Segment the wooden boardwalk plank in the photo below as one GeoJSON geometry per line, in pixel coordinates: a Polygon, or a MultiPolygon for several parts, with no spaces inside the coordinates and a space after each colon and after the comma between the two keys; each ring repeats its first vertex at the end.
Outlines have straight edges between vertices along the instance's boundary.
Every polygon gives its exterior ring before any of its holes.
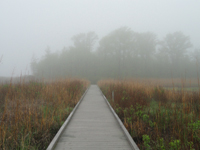
{"type": "Polygon", "coordinates": [[[78,108],[64,131],[60,137],[54,149],[57,150],[120,150],[128,150],[132,149],[126,137],[119,124],[113,115],[111,111],[105,101],[99,89],[96,85],[91,85],[88,91],[83,100],[80,104],[78,108]]]}

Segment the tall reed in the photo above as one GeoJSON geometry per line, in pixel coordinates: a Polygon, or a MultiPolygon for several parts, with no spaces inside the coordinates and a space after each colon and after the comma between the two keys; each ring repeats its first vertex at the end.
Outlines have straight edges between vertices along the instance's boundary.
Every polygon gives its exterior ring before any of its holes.
{"type": "Polygon", "coordinates": [[[0,149],[6,150],[19,149],[46,149],[48,145],[54,136],[82,95],[88,86],[89,82],[85,80],[77,79],[63,79],[50,82],[39,82],[35,81],[25,82],[22,81],[18,83],[14,84],[8,84],[0,85],[0,149]]]}

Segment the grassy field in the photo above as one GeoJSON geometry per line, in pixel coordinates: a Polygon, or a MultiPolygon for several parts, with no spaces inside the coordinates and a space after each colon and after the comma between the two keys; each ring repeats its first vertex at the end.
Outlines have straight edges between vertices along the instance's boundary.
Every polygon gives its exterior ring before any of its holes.
{"type": "Polygon", "coordinates": [[[192,83],[191,80],[187,84],[185,80],[177,79],[173,81],[167,80],[159,81],[155,79],[147,80],[135,80],[125,80],[121,81],[117,80],[104,80],[97,82],[102,91],[109,101],[129,132],[136,143],[140,149],[145,149],[172,150],[187,150],[200,149],[200,98],[199,89],[197,91],[198,81],[192,83]],[[195,86],[195,91],[188,90],[184,90],[184,88],[190,88],[194,88],[195,86]],[[112,91],[114,91],[114,102],[112,99],[112,91]],[[176,89],[175,85],[179,85],[178,88],[180,90],[174,90],[176,89]],[[163,88],[167,87],[171,89],[163,88]],[[183,88],[179,87],[182,86],[183,88]]]}
{"type": "Polygon", "coordinates": [[[89,84],[89,82],[85,80],[75,79],[64,79],[50,82],[38,82],[34,81],[26,82],[21,82],[14,84],[4,84],[0,85],[0,149],[4,150],[21,149],[19,150],[31,149],[36,149],[41,150],[46,148],[53,138],[70,113],[73,108],[79,100],[85,91],[89,84]]]}

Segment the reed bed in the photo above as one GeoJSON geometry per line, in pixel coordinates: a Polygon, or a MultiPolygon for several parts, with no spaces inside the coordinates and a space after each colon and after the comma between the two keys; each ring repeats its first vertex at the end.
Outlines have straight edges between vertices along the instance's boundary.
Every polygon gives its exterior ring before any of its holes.
{"type": "MultiPolygon", "coordinates": [[[[142,81],[134,80],[102,80],[98,82],[100,88],[111,104],[115,111],[118,115],[122,121],[132,137],[140,149],[144,149],[173,150],[187,150],[200,149],[200,96],[199,91],[192,91],[184,90],[184,87],[179,90],[174,90],[173,84],[171,89],[165,89],[161,84],[157,84],[157,82],[152,82],[152,80],[146,80],[142,81]],[[114,97],[112,97],[112,92],[114,92],[114,97]]],[[[187,80],[179,80],[180,85],[186,85],[184,82],[187,80]]],[[[174,82],[178,83],[178,81],[174,82]]]]}
{"type": "Polygon", "coordinates": [[[50,82],[36,82],[38,81],[21,82],[14,84],[4,84],[0,85],[0,149],[4,150],[21,149],[19,150],[32,149],[40,149],[38,150],[46,149],[49,144],[55,135],[70,113],[73,108],[79,100],[85,91],[89,84],[89,82],[85,80],[77,79],[63,79],[50,82]]]}

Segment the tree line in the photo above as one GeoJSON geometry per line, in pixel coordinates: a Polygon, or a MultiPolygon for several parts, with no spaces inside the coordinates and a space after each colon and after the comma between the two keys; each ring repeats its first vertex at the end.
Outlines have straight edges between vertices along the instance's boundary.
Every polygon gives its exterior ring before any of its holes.
{"type": "Polygon", "coordinates": [[[38,61],[34,58],[32,59],[31,66],[33,74],[38,77],[52,78],[65,77],[77,77],[89,79],[91,82],[95,82],[103,78],[130,78],[134,77],[147,78],[168,78],[185,77],[196,78],[199,71],[198,62],[200,59],[200,49],[195,49],[194,51],[189,37],[185,35],[180,31],[168,34],[161,40],[157,38],[156,34],[149,32],[138,33],[127,27],[122,27],[111,32],[99,40],[97,35],[95,32],[81,33],[72,37],[73,45],[63,49],[58,52],[51,52],[50,48],[46,49],[46,54],[38,61]],[[97,40],[99,45],[97,46],[97,40]]]}

